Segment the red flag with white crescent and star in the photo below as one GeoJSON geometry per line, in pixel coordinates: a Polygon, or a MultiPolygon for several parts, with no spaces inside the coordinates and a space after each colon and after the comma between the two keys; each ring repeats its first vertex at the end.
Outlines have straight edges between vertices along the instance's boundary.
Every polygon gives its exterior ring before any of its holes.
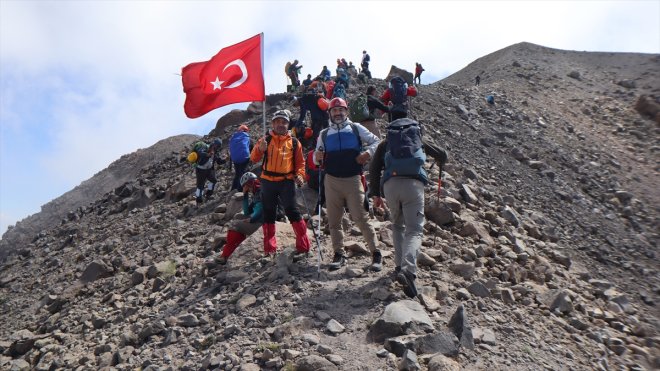
{"type": "Polygon", "coordinates": [[[239,43],[222,49],[213,57],[209,61],[192,63],[182,68],[182,78],[183,90],[186,95],[184,106],[184,112],[188,118],[197,118],[219,107],[233,103],[253,101],[263,101],[265,97],[264,82],[262,68],[262,33],[239,43]]]}

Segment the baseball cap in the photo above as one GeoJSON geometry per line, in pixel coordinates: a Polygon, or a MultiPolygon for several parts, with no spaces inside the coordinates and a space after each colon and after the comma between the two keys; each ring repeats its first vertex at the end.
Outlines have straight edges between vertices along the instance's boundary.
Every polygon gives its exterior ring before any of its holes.
{"type": "Polygon", "coordinates": [[[272,122],[273,121],[278,118],[283,118],[287,121],[290,122],[290,112],[287,110],[279,110],[275,112],[272,118],[272,122]]]}

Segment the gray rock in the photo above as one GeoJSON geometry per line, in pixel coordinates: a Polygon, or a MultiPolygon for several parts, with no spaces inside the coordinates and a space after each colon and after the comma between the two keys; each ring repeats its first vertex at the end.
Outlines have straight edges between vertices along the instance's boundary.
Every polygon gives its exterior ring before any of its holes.
{"type": "Polygon", "coordinates": [[[113,274],[114,270],[112,266],[107,264],[102,261],[94,261],[88,265],[83,272],[79,280],[85,283],[92,282],[98,279],[102,278],[109,277],[113,274]]]}
{"type": "Polygon", "coordinates": [[[152,322],[147,324],[143,327],[138,335],[140,341],[144,341],[148,339],[150,337],[154,335],[161,334],[165,329],[164,325],[160,322],[152,322]]]}
{"type": "Polygon", "coordinates": [[[138,285],[144,282],[146,277],[146,273],[148,269],[148,267],[138,267],[131,275],[131,284],[134,286],[138,285]]]}
{"type": "Polygon", "coordinates": [[[617,82],[618,85],[628,89],[632,89],[636,88],[636,82],[633,80],[627,79],[625,80],[621,80],[617,82]]]}
{"type": "Polygon", "coordinates": [[[573,306],[572,301],[567,290],[561,289],[557,289],[555,290],[551,290],[542,295],[541,296],[539,301],[548,307],[550,311],[557,311],[565,314],[569,313],[573,310],[573,306]]]}
{"type": "Polygon", "coordinates": [[[23,359],[16,359],[11,362],[11,365],[9,369],[11,371],[27,371],[31,369],[31,367],[29,363],[23,359]]]}
{"type": "MultiPolygon", "coordinates": [[[[468,320],[467,315],[462,304],[460,304],[457,308],[455,312],[450,319],[448,323],[449,328],[457,338],[459,342],[462,347],[470,349],[474,349],[474,342],[471,327],[468,320]]],[[[446,355],[450,355],[451,354],[442,353],[446,355]]]]}
{"type": "Polygon", "coordinates": [[[514,304],[516,300],[512,290],[508,288],[505,288],[500,290],[501,297],[503,302],[508,305],[510,305],[514,304]]]}
{"type": "Polygon", "coordinates": [[[460,365],[456,361],[441,354],[437,354],[432,357],[429,361],[428,366],[428,371],[461,371],[460,365]]]}
{"type": "Polygon", "coordinates": [[[247,308],[257,303],[257,297],[251,294],[246,294],[240,298],[236,304],[236,306],[237,310],[242,312],[243,311],[247,308]]]}
{"type": "Polygon", "coordinates": [[[326,330],[335,335],[339,334],[345,331],[345,327],[342,325],[337,321],[333,319],[331,319],[326,325],[326,330]]]}
{"type": "Polygon", "coordinates": [[[489,297],[490,295],[490,290],[480,281],[475,281],[467,287],[468,292],[475,296],[484,298],[485,297],[489,297]]]}
{"type": "Polygon", "coordinates": [[[473,331],[474,338],[476,343],[481,343],[491,345],[495,345],[496,343],[496,339],[495,335],[493,331],[489,329],[479,328],[474,328],[473,331]]]}
{"type": "Polygon", "coordinates": [[[248,364],[243,364],[240,366],[239,371],[260,371],[261,369],[260,365],[253,363],[246,363],[248,364]]]}
{"type": "Polygon", "coordinates": [[[198,326],[200,322],[197,317],[193,314],[190,313],[186,313],[181,315],[177,318],[177,322],[179,326],[186,327],[193,327],[198,326]]]}
{"type": "MultiPolygon", "coordinates": [[[[422,293],[419,297],[421,303],[423,304],[427,311],[432,312],[439,310],[441,307],[437,300],[435,300],[433,296],[427,294],[423,292],[422,293]]],[[[433,293],[435,294],[435,290],[433,293]]]]}
{"type": "Polygon", "coordinates": [[[456,295],[458,299],[463,300],[468,300],[472,297],[471,296],[467,289],[463,288],[461,288],[456,290],[456,295]]]}
{"type": "Polygon", "coordinates": [[[407,350],[403,355],[401,361],[399,362],[398,369],[401,371],[412,371],[421,370],[420,364],[418,363],[416,354],[412,350],[407,350]]]}
{"type": "Polygon", "coordinates": [[[475,263],[469,263],[457,262],[450,265],[449,268],[454,274],[458,275],[467,280],[472,277],[475,272],[475,263]]]}
{"type": "Polygon", "coordinates": [[[14,332],[9,338],[12,342],[9,347],[8,352],[11,357],[16,357],[25,354],[33,348],[35,343],[38,339],[32,332],[26,329],[25,329],[14,332]]]}
{"type": "MultiPolygon", "coordinates": [[[[425,204],[424,210],[426,218],[435,223],[439,225],[443,225],[451,223],[455,221],[454,212],[452,208],[451,202],[448,202],[446,197],[444,200],[433,200],[425,204]]],[[[460,208],[460,202],[459,205],[460,208]]]]}
{"type": "Polygon", "coordinates": [[[312,355],[300,358],[296,363],[296,371],[333,371],[338,370],[337,366],[325,358],[317,355],[312,355]]]}
{"type": "MultiPolygon", "coordinates": [[[[431,354],[440,353],[447,356],[456,356],[459,352],[459,340],[453,333],[446,331],[440,331],[435,333],[417,337],[414,341],[414,350],[419,354],[431,354]]],[[[474,349],[473,345],[470,349],[474,349]]]]}
{"type": "Polygon", "coordinates": [[[324,355],[332,354],[334,350],[329,346],[321,344],[318,344],[316,348],[317,352],[324,355]]]}
{"type": "Polygon", "coordinates": [[[283,352],[283,358],[286,360],[292,360],[297,358],[302,354],[300,353],[302,352],[291,349],[285,349],[283,352]]]}
{"type": "Polygon", "coordinates": [[[313,334],[306,333],[302,335],[302,340],[310,344],[310,345],[314,345],[319,344],[320,340],[321,339],[317,336],[313,334]]]}
{"type": "Polygon", "coordinates": [[[344,361],[342,357],[336,354],[328,354],[326,357],[327,360],[338,366],[345,362],[344,361]]]}
{"type": "Polygon", "coordinates": [[[387,338],[405,334],[418,333],[423,333],[433,331],[433,323],[424,309],[418,302],[409,300],[398,301],[387,306],[382,316],[375,321],[369,329],[368,338],[375,342],[381,343],[387,338]]]}
{"type": "Polygon", "coordinates": [[[404,354],[406,350],[410,350],[414,349],[414,341],[418,335],[402,335],[404,336],[391,337],[385,340],[384,345],[385,349],[398,357],[400,357],[404,354]]]}
{"type": "Polygon", "coordinates": [[[418,266],[424,266],[429,267],[434,265],[438,262],[436,260],[427,254],[421,251],[420,251],[417,256],[417,260],[418,266]]]}
{"type": "Polygon", "coordinates": [[[478,199],[472,190],[468,185],[464,184],[462,184],[459,192],[466,203],[472,204],[476,204],[478,201],[478,199]]]}
{"type": "Polygon", "coordinates": [[[508,205],[503,208],[504,209],[500,212],[500,216],[501,216],[506,220],[510,222],[513,226],[518,227],[520,224],[520,217],[516,211],[508,205]]]}

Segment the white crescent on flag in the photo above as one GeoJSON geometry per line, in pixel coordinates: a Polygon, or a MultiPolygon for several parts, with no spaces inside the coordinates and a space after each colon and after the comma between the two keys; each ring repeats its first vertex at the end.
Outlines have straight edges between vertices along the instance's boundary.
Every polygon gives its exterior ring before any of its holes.
{"type": "Polygon", "coordinates": [[[242,59],[237,59],[227,64],[223,70],[223,73],[230,65],[235,65],[239,67],[241,71],[242,75],[242,76],[239,80],[224,88],[235,88],[239,86],[244,83],[247,79],[248,75],[247,69],[245,64],[242,59]]]}
{"type": "MultiPolygon", "coordinates": [[[[223,88],[227,89],[231,88],[235,88],[243,84],[247,80],[248,74],[246,66],[242,59],[236,59],[228,64],[223,68],[223,72],[232,65],[237,65],[240,69],[242,74],[241,78],[230,85],[223,88]]],[[[216,80],[209,83],[213,85],[213,90],[220,90],[224,87],[220,86],[226,81],[221,81],[217,75],[216,80]]]]}

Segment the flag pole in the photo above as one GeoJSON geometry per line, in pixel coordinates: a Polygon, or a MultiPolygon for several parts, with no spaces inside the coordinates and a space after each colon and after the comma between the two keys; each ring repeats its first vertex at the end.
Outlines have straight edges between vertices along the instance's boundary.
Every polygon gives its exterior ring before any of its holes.
{"type": "MultiPolygon", "coordinates": [[[[266,123],[266,115],[265,111],[266,111],[265,79],[263,79],[264,81],[264,97],[262,103],[262,125],[264,136],[268,135],[267,134],[266,123]]],[[[264,40],[264,34],[262,31],[261,36],[261,43],[260,41],[261,49],[261,58],[262,76],[266,76],[264,74],[264,40]]]]}

